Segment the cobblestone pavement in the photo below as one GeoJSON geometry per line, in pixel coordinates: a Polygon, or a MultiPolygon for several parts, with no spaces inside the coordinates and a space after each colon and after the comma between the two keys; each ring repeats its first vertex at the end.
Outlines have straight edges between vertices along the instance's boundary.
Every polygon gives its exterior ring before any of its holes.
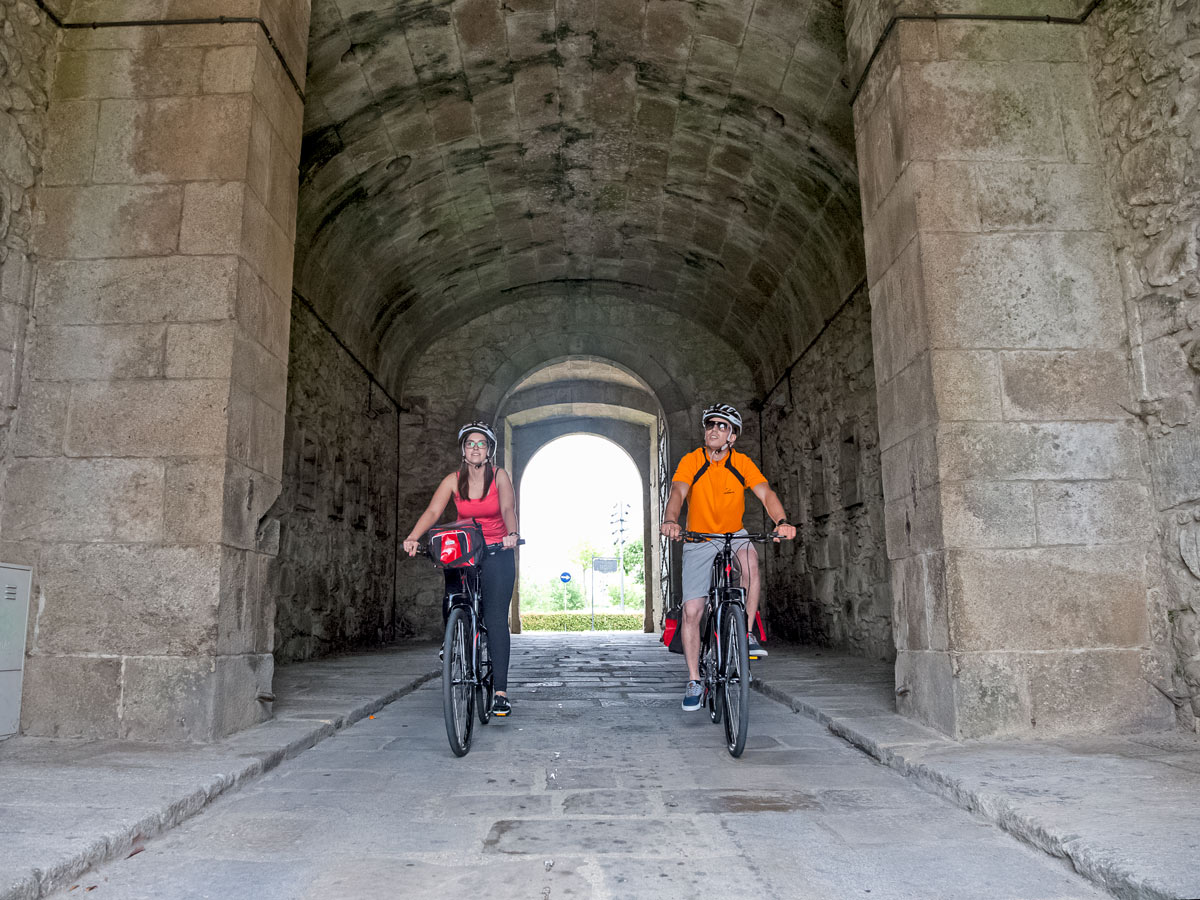
{"type": "Polygon", "coordinates": [[[826,727],[760,694],[752,695],[751,736],[744,757],[733,761],[723,747],[723,731],[704,715],[680,710],[682,662],[645,635],[580,637],[523,635],[514,642],[512,717],[479,728],[470,754],[458,760],[449,753],[442,720],[440,680],[435,679],[271,771],[131,856],[90,872],[56,897],[122,898],[370,898],[470,896],[527,900],[657,898],[736,895],[807,898],[1055,900],[1108,897],[1056,860],[1026,846],[984,821],[921,789],[829,733],[826,727]]]}

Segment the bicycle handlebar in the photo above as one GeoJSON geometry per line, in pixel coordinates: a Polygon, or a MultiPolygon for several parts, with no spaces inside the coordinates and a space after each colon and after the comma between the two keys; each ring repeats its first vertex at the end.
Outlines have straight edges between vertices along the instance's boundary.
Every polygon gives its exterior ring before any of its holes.
{"type": "Polygon", "coordinates": [[[778,532],[741,534],[735,533],[708,533],[694,532],[684,530],[681,534],[682,539],[687,542],[701,542],[715,540],[728,540],[735,541],[739,540],[764,543],[779,538],[778,532]]]}
{"type": "MultiPolygon", "coordinates": [[[[489,544],[485,544],[484,549],[489,552],[493,552],[504,549],[503,542],[489,544]]],[[[427,542],[417,542],[417,554],[424,554],[428,551],[428,546],[427,542]]],[[[527,542],[523,539],[518,539],[517,545],[523,545],[527,542]]]]}

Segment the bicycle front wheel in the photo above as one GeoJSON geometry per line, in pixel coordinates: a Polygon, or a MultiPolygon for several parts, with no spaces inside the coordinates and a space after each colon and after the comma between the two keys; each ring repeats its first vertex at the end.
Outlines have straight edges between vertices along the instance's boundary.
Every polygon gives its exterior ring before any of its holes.
{"type": "Polygon", "coordinates": [[[494,686],[494,672],[488,649],[486,632],[481,629],[476,633],[477,647],[477,670],[479,674],[478,682],[477,705],[478,717],[481,724],[485,725],[489,723],[495,693],[494,686]]]}
{"type": "Polygon", "coordinates": [[[470,627],[470,617],[464,609],[451,609],[446,628],[443,651],[443,707],[446,729],[451,749],[456,756],[462,757],[470,750],[475,697],[475,687],[471,665],[472,631],[470,627]]]}
{"type": "Polygon", "coordinates": [[[721,645],[723,650],[721,692],[727,748],[730,754],[736,758],[742,754],[747,737],[749,718],[749,697],[750,681],[747,630],[744,609],[732,604],[726,607],[722,624],[721,645]]]}

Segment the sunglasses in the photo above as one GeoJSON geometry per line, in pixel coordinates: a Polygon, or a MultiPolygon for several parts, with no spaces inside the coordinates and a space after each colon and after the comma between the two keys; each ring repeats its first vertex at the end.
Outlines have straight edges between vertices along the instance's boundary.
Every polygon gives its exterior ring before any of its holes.
{"type": "Polygon", "coordinates": [[[469,440],[464,442],[464,449],[486,449],[488,443],[484,440],[474,441],[469,440]]]}
{"type": "Polygon", "coordinates": [[[716,420],[708,420],[704,426],[706,431],[714,429],[714,428],[722,432],[730,430],[731,426],[728,422],[716,420]]]}

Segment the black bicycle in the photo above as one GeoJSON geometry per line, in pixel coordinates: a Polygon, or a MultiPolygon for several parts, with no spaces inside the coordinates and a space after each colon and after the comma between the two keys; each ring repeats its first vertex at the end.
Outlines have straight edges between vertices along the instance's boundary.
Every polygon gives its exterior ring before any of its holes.
{"type": "Polygon", "coordinates": [[[715,724],[723,721],[728,752],[735,758],[743,753],[748,732],[750,675],[745,590],[741,585],[741,568],[733,544],[737,542],[763,543],[776,539],[774,533],[734,534],[715,534],[684,531],[682,537],[687,542],[720,541],[721,545],[713,561],[706,604],[701,623],[700,678],[704,693],[701,701],[708,707],[711,722],[715,724]]]}
{"type": "Polygon", "coordinates": [[[502,543],[486,544],[473,526],[455,526],[431,529],[427,543],[422,549],[444,572],[446,587],[442,608],[447,611],[442,653],[443,709],[446,729],[451,749],[457,757],[465,756],[470,750],[475,715],[483,726],[489,723],[495,694],[493,667],[488,651],[487,630],[483,619],[480,574],[484,559],[504,547],[502,543]]]}

